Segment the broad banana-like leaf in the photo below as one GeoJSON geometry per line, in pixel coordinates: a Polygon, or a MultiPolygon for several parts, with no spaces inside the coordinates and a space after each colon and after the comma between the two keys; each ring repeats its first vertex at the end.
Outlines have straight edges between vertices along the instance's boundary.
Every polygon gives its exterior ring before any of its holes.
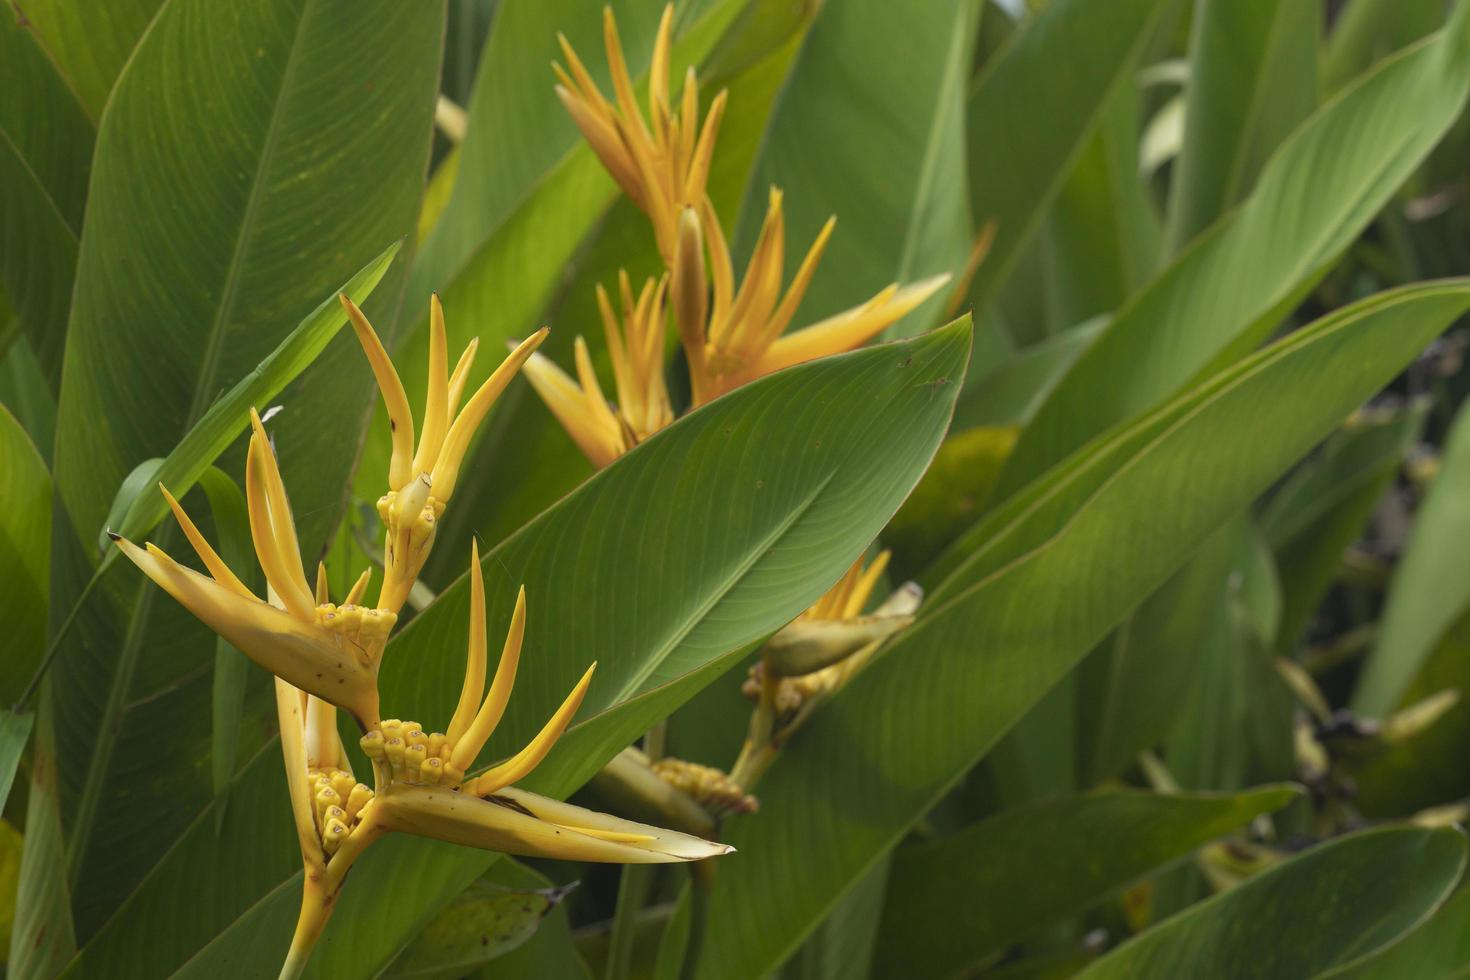
{"type": "Polygon", "coordinates": [[[1263,163],[1289,133],[1315,109],[1317,100],[1317,62],[1302,53],[1319,49],[1324,10],[1312,0],[1207,0],[1197,5],[1191,39],[1183,147],[1170,185],[1169,234],[1171,249],[1178,249],[1240,200],[1251,187],[1263,163]]]}
{"type": "Polygon", "coordinates": [[[1398,980],[1409,977],[1462,977],[1470,968],[1470,890],[1461,890],[1437,910],[1431,919],[1383,951],[1359,963],[1327,974],[1334,980],[1398,980]]]}
{"type": "Polygon", "coordinates": [[[1064,797],[1006,811],[938,840],[898,849],[894,855],[879,944],[878,976],[910,975],[943,978],[978,965],[1062,919],[1080,913],[1103,898],[1184,857],[1202,845],[1292,801],[1299,794],[1291,787],[1265,787],[1244,793],[1162,795],[1139,791],[1108,791],[1064,797]]]}
{"type": "MultiPolygon", "coordinates": [[[[525,651],[511,705],[482,759],[506,756],[532,737],[591,660],[600,666],[575,724],[524,786],[539,793],[564,797],[656,722],[733,664],[746,648],[795,616],[830,586],[873,539],[924,470],[945,431],[968,356],[969,323],[962,321],[926,336],[798,366],[739,389],[680,420],[604,470],[483,557],[489,631],[503,633],[521,583],[527,592],[525,651]]],[[[169,975],[187,962],[194,972],[223,971],[246,954],[268,961],[285,952],[299,901],[300,866],[277,752],[270,745],[238,777],[219,838],[211,814],[202,814],[72,966],[74,976],[169,975]],[[180,919],[173,904],[187,882],[215,881],[210,900],[180,919]]],[[[442,906],[486,869],[495,855],[395,836],[371,849],[354,871],[311,968],[317,976],[353,976],[383,968],[442,906]]],[[[383,710],[439,724],[453,713],[462,678],[470,592],[463,576],[389,644],[381,676],[383,710]]]]}
{"type": "Polygon", "coordinates": [[[4,624],[6,653],[0,666],[0,704],[11,705],[19,699],[41,657],[45,641],[50,577],[49,544],[52,503],[51,475],[21,425],[5,406],[0,405],[0,500],[5,502],[0,508],[0,622],[4,624]]]}
{"type": "Polygon", "coordinates": [[[1266,980],[1291,980],[1314,976],[1370,955],[1405,935],[1434,913],[1452,890],[1466,861],[1465,837],[1459,829],[1398,827],[1365,831],[1321,845],[1149,929],[1077,974],[1079,980],[1149,976],[1187,976],[1207,980],[1239,976],[1240,956],[1249,956],[1251,975],[1266,980]]]}
{"type": "Polygon", "coordinates": [[[7,82],[0,94],[0,205],[6,217],[0,239],[0,280],[31,349],[39,361],[53,394],[58,385],[94,135],[93,126],[32,30],[8,12],[0,18],[0,61],[6,65],[7,82]]]}
{"type": "Polygon", "coordinates": [[[1460,280],[1388,292],[1334,313],[1233,367],[1112,436],[1097,441],[985,520],[980,548],[932,592],[921,616],[803,728],[761,782],[762,813],[728,821],[726,835],[743,856],[721,869],[711,901],[711,919],[722,926],[706,935],[701,977],[752,976],[777,967],[841,895],[1119,621],[1181,565],[1193,548],[1245,506],[1357,405],[1397,374],[1439,332],[1470,306],[1470,283],[1460,280]],[[803,873],[794,880],[788,870],[799,862],[803,873]]]}
{"type": "Polygon", "coordinates": [[[70,85],[88,116],[94,121],[100,119],[107,99],[127,61],[165,0],[121,0],[85,9],[64,0],[27,0],[22,13],[70,85]]]}

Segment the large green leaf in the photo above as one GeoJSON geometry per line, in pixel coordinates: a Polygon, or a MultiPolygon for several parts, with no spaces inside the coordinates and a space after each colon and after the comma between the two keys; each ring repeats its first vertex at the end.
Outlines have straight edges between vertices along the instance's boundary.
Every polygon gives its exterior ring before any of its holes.
{"type": "MultiPolygon", "coordinates": [[[[861,303],[891,281],[915,281],[941,272],[960,273],[971,240],[965,193],[964,103],[979,4],[972,0],[912,6],[882,0],[828,0],[819,10],[773,111],[747,192],[731,251],[738,257],[751,254],[765,213],[769,186],[784,190],[787,275],[792,274],[828,217],[837,216],[837,227],[798,314],[798,326],[861,303]],[[893,56],[895,39],[902,39],[903,57],[893,56]]],[[[894,330],[899,334],[922,329],[944,303],[941,293],[894,330]]]]}
{"type": "Polygon", "coordinates": [[[1124,308],[1065,377],[1020,440],[1003,477],[1000,493],[1014,491],[1091,437],[1170,396],[1215,361],[1252,348],[1328,268],[1427,155],[1459,114],[1470,86],[1470,4],[1461,4],[1451,25],[1436,38],[1385,64],[1353,89],[1316,112],[1269,160],[1247,201],[1217,223],[1124,308]]]}
{"type": "Polygon", "coordinates": [[[1063,918],[1080,913],[1104,897],[1185,856],[1207,842],[1291,802],[1297,795],[1292,788],[1272,787],[1239,794],[1187,794],[1167,796],[1137,791],[1109,791],[1061,798],[1009,810],[937,841],[896,850],[879,942],[878,976],[909,975],[942,978],[979,964],[1063,918]]]}
{"type": "Polygon", "coordinates": [[[1464,544],[1470,529],[1470,405],[1460,410],[1445,441],[1441,465],[1420,508],[1402,558],[1395,571],[1376,641],[1351,699],[1354,710],[1380,717],[1399,705],[1403,695],[1449,625],[1459,618],[1470,603],[1470,569],[1464,544]]]}
{"type": "Polygon", "coordinates": [[[1402,980],[1409,977],[1442,980],[1470,976],[1470,890],[1462,889],[1435,912],[1430,920],[1387,949],[1363,962],[1332,973],[1331,977],[1355,980],[1402,980]]]}
{"type": "Polygon", "coordinates": [[[0,811],[4,808],[34,723],[34,715],[29,713],[18,713],[0,708],[0,811]]]}
{"type": "Polygon", "coordinates": [[[1265,160],[1284,138],[1316,108],[1318,64],[1306,54],[1317,50],[1321,34],[1322,5],[1314,0],[1206,0],[1197,4],[1191,43],[1184,144],[1172,178],[1169,223],[1170,245],[1176,249],[1212,223],[1246,194],[1265,160]]]}
{"type": "Polygon", "coordinates": [[[1336,16],[1321,61],[1323,93],[1332,94],[1355,79],[1380,59],[1432,32],[1444,23],[1446,5],[1438,0],[1346,0],[1336,16]]]}
{"type": "MultiPolygon", "coordinates": [[[[807,364],[756,382],[685,417],[597,475],[483,558],[491,634],[505,630],[519,583],[529,597],[525,655],[510,710],[485,753],[487,760],[517,748],[538,729],[590,660],[600,665],[577,725],[525,785],[539,792],[567,795],[621,749],[730,666],[746,647],[793,617],[825,590],[877,534],[927,465],[948,423],[968,351],[967,322],[919,338],[807,364]]],[[[191,971],[227,970],[245,954],[274,963],[285,950],[298,898],[299,866],[276,752],[268,747],[238,777],[220,837],[207,813],[200,817],[72,967],[77,976],[166,975],[191,958],[191,971]],[[213,882],[209,899],[180,919],[176,904],[200,879],[213,882]]],[[[377,846],[356,869],[314,963],[319,975],[355,975],[387,964],[424,922],[487,867],[494,855],[404,839],[377,846]]],[[[451,713],[462,678],[469,591],[462,577],[390,644],[381,679],[385,711],[438,724],[451,713]]],[[[440,540],[437,547],[465,549],[465,543],[440,540]]]]}
{"type": "Polygon", "coordinates": [[[0,17],[0,62],[6,66],[7,83],[0,91],[0,204],[6,219],[0,223],[0,281],[54,392],[59,379],[93,140],[93,127],[31,31],[8,15],[0,17]]]}
{"type": "Polygon", "coordinates": [[[12,704],[18,698],[42,654],[45,639],[50,578],[49,542],[52,504],[51,478],[45,465],[20,424],[4,405],[0,405],[0,499],[5,503],[0,508],[0,623],[5,623],[6,653],[0,666],[0,704],[12,704]]]}
{"type": "Polygon", "coordinates": [[[809,722],[763,779],[761,815],[727,822],[727,835],[744,856],[721,869],[710,913],[722,927],[708,936],[700,970],[704,976],[749,976],[776,967],[852,883],[917,820],[1053,685],[1140,601],[1160,586],[1210,533],[1234,515],[1355,406],[1385,383],[1470,304],[1470,284],[1458,281],[1385,293],[1338,312],[1257,354],[1110,438],[1099,440],[989,518],[980,530],[982,543],[928,599],[925,613],[809,722]]]}
{"type": "Polygon", "coordinates": [[[24,0],[23,14],[44,43],[45,47],[74,90],[81,104],[92,119],[98,119],[114,85],[135,47],[162,5],[163,0],[110,0],[106,4],[84,7],[66,0],[24,0]]]}
{"type": "Polygon", "coordinates": [[[1248,975],[1264,979],[1300,980],[1359,959],[1393,942],[1428,918],[1452,890],[1466,861],[1465,836],[1457,829],[1389,828],[1363,832],[1319,846],[1152,928],[1080,972],[1079,980],[1149,976],[1187,976],[1204,980],[1242,976],[1242,956],[1249,958],[1248,975]]]}
{"type": "MultiPolygon", "coordinates": [[[[427,159],[443,21],[442,4],[347,3],[343,0],[278,0],[222,9],[201,0],[171,0],[158,15],[116,84],[100,126],[79,261],[57,425],[55,472],[61,506],[53,519],[54,606],[68,609],[96,567],[95,541],[119,484],[137,461],[168,454],[217,398],[275,349],[305,311],[412,227],[427,159]]],[[[70,875],[79,938],[85,940],[213,795],[207,761],[213,635],[120,562],[90,600],[53,664],[39,726],[54,726],[61,811],[69,861],[57,873],[70,875]]],[[[340,510],[370,392],[370,374],[353,337],[340,336],[282,398],[285,408],[274,424],[307,555],[319,552],[340,510]]],[[[392,309],[399,289],[379,289],[368,309],[392,309]]]]}
{"type": "Polygon", "coordinates": [[[986,310],[1024,250],[1108,103],[1108,98],[1120,83],[1124,84],[1152,24],[1168,4],[1167,0],[1121,0],[1104,4],[1083,0],[1053,0],[1012,38],[1009,44],[993,58],[975,84],[967,114],[971,210],[977,228],[993,220],[996,237],[974,280],[970,298],[977,312],[986,310]]]}

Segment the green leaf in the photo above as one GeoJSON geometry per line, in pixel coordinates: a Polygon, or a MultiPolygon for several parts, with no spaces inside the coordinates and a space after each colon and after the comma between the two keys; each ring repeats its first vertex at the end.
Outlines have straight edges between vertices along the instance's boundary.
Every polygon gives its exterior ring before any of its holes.
{"type": "Polygon", "coordinates": [[[1403,695],[1447,628],[1470,606],[1470,569],[1463,544],[1470,532],[1470,409],[1469,405],[1460,410],[1444,443],[1441,465],[1417,513],[1404,553],[1396,568],[1375,643],[1353,693],[1352,708],[1367,715],[1381,716],[1402,703],[1403,695]]]}
{"type": "Polygon", "coordinates": [[[974,280],[970,298],[976,311],[985,311],[1031,239],[1119,84],[1130,84],[1129,71],[1167,0],[1124,0],[1101,5],[1087,0],[1052,0],[987,65],[972,91],[967,115],[971,210],[976,227],[995,222],[995,239],[974,280]]]}
{"type": "MultiPolygon", "coordinates": [[[[381,975],[386,980],[453,980],[518,948],[534,936],[541,921],[560,904],[568,889],[547,887],[527,889],[517,889],[478,880],[448,904],[381,975]]],[[[496,868],[512,863],[500,861],[496,868]]]]}
{"type": "Polygon", "coordinates": [[[0,205],[6,216],[0,236],[0,281],[53,391],[58,387],[93,141],[93,127],[30,29],[8,16],[0,17],[0,62],[6,65],[7,83],[0,91],[0,205]]]}
{"type": "Polygon", "coordinates": [[[1078,974],[1079,980],[1147,976],[1188,976],[1202,980],[1239,976],[1241,954],[1249,953],[1251,977],[1297,980],[1355,960],[1388,945],[1427,918],[1450,893],[1465,863],[1465,838],[1458,829],[1398,828],[1365,831],[1324,844],[1195,906],[1136,937],[1078,974]]]}
{"type": "Polygon", "coordinates": [[[100,117],[113,86],[139,41],[163,4],[163,0],[117,0],[86,10],[67,0],[25,0],[24,15],[70,84],[89,117],[94,120],[100,117]]]}
{"type": "Polygon", "coordinates": [[[1079,913],[1109,895],[1182,858],[1200,846],[1292,801],[1298,792],[1289,787],[1268,787],[1238,794],[1186,794],[1167,796],[1138,791],[1108,791],[1065,797],[1012,809],[933,842],[899,848],[895,853],[879,943],[878,976],[910,975],[942,978],[979,965],[1057,922],[1079,913]]]}
{"type": "Polygon", "coordinates": [[[54,977],[76,950],[67,879],[56,871],[65,865],[66,858],[58,793],[55,745],[45,714],[38,718],[31,760],[31,775],[25,821],[25,836],[6,971],[8,976],[22,980],[54,977]]]}
{"type": "Polygon", "coordinates": [[[1323,93],[1330,95],[1354,80],[1380,59],[1422,38],[1443,25],[1446,6],[1438,0],[1346,0],[1337,15],[1323,55],[1321,68],[1323,93]]]}
{"type": "MultiPolygon", "coordinates": [[[[934,378],[959,379],[968,358],[968,323],[963,321],[924,337],[801,365],[746,386],[681,419],[605,469],[483,558],[489,633],[504,633],[520,583],[527,591],[526,653],[510,708],[482,758],[499,758],[518,748],[536,732],[591,660],[600,665],[577,722],[524,786],[562,797],[583,783],[611,757],[734,663],[744,651],[812,603],[874,538],[929,462],[948,424],[958,383],[934,388],[934,378]]],[[[299,899],[297,856],[274,745],[252,760],[236,781],[220,837],[207,813],[196,821],[71,968],[75,976],[166,975],[187,960],[198,971],[226,970],[247,951],[274,964],[284,955],[299,899]],[[174,903],[201,881],[213,882],[209,900],[180,920],[174,903]]],[[[435,912],[488,867],[494,855],[396,837],[374,847],[354,871],[311,968],[322,976],[356,975],[384,967],[435,912]]],[[[385,705],[438,725],[452,712],[462,678],[469,596],[463,575],[390,643],[380,680],[385,705]]],[[[437,547],[466,550],[465,543],[440,540],[437,547]]]]}
{"type": "Polygon", "coordinates": [[[0,811],[4,808],[34,723],[34,714],[0,709],[0,811]]]}
{"type": "Polygon", "coordinates": [[[1137,604],[1164,582],[1211,532],[1236,514],[1339,420],[1392,377],[1470,304],[1470,284],[1458,281],[1387,292],[1332,315],[1253,356],[1110,438],[1099,440],[985,520],[976,537],[985,547],[971,553],[928,598],[924,614],[814,717],[762,780],[762,817],[729,820],[726,835],[743,856],[721,869],[710,914],[724,927],[708,936],[701,970],[754,976],[781,963],[834,901],[1137,604]],[[800,865],[803,874],[793,882],[788,869],[800,865]],[[790,812],[801,819],[771,819],[790,812]]]}
{"type": "Polygon", "coordinates": [[[1153,274],[1159,252],[1160,229],[1139,170],[1139,90],[1126,76],[1099,112],[1098,122],[1049,210],[1040,240],[1047,276],[1045,298],[1049,322],[1066,329],[1117,308],[1153,274]]]}
{"type": "Polygon", "coordinates": [[[1337,575],[1344,551],[1360,536],[1372,512],[1397,475],[1405,454],[1418,437],[1425,419],[1425,405],[1399,412],[1364,413],[1332,438],[1316,457],[1293,474],[1263,510],[1260,520],[1280,568],[1283,591],[1282,621],[1276,639],[1277,650],[1284,653],[1291,651],[1337,575]]]}
{"type": "Polygon", "coordinates": [[[1124,771],[1142,750],[1163,743],[1181,716],[1198,684],[1201,664],[1200,652],[1208,645],[1213,612],[1223,599],[1233,548],[1228,528],[1213,535],[1165,585],[1143,602],[1127,621],[1079,665],[1078,683],[1085,696],[1078,698],[1078,746],[1087,785],[1093,785],[1124,771]]]}
{"type": "MultiPolygon", "coordinates": [[[[181,480],[241,431],[243,405],[228,399],[221,415],[207,414],[222,390],[242,399],[270,390],[280,378],[240,380],[282,343],[305,310],[412,229],[424,180],[443,31],[443,3],[350,3],[345,0],[272,0],[222,10],[205,0],[168,0],[154,20],[113,89],[99,131],[69,327],[67,358],[57,421],[53,604],[69,609],[96,569],[92,545],[118,484],[140,459],[169,455],[192,431],[199,444],[179,458],[181,480]]],[[[85,941],[214,795],[208,756],[214,636],[130,567],[118,562],[97,588],[52,663],[39,723],[53,725],[68,861],[55,872],[69,876],[78,937],[85,941]]],[[[353,337],[339,336],[285,394],[275,431],[306,554],[318,553],[339,515],[371,392],[370,374],[353,337]]],[[[292,371],[322,338],[309,331],[287,345],[279,368],[292,371]]],[[[399,289],[379,288],[368,308],[392,308],[399,289]]],[[[160,506],[145,494],[138,507],[160,506]]]]}
{"type": "Polygon", "coordinates": [[[1255,346],[1306,289],[1324,273],[1432,149],[1459,114],[1470,86],[1470,5],[1462,4],[1446,31],[1383,66],[1349,92],[1321,108],[1276,151],[1247,200],[1198,239],[1149,286],[1135,296],[1069,372],[1023,435],[996,492],[1011,493],[1093,436],[1170,396],[1216,361],[1231,358],[1255,346]],[[1404,113],[1403,105],[1416,105],[1416,112],[1404,113]]]}
{"type": "MultiPolygon", "coordinates": [[[[905,6],[880,0],[831,0],[820,7],[772,113],[742,209],[731,251],[738,261],[752,251],[765,214],[770,186],[782,188],[786,230],[785,273],[792,276],[825,222],[835,214],[838,224],[797,314],[797,325],[812,322],[863,302],[892,281],[912,282],[940,273],[960,273],[972,239],[965,203],[964,99],[979,6],[974,0],[905,6]],[[894,57],[895,39],[902,39],[904,57],[894,57]]],[[[894,335],[912,334],[933,321],[944,304],[943,291],[891,330],[894,335]]]]}
{"type": "Polygon", "coordinates": [[[1055,386],[1105,326],[1105,318],[1095,318],[1019,352],[1007,363],[972,381],[961,395],[956,411],[955,428],[962,429],[984,426],[1025,425],[1033,417],[1055,386]]]}
{"type": "Polygon", "coordinates": [[[50,545],[52,490],[50,473],[20,424],[4,405],[0,405],[0,501],[5,502],[0,508],[0,623],[4,623],[6,655],[0,659],[0,703],[11,704],[18,698],[41,657],[45,643],[50,576],[50,545]]]}
{"type": "Polygon", "coordinates": [[[1267,158],[1293,129],[1311,114],[1317,102],[1317,63],[1305,53],[1317,51],[1322,31],[1323,8],[1314,0],[1205,0],[1196,6],[1191,42],[1184,145],[1172,179],[1168,232],[1173,250],[1194,237],[1245,196],[1267,158]]]}
{"type": "Polygon", "coordinates": [[[1389,948],[1361,963],[1330,974],[1335,980],[1400,980],[1407,977],[1438,978],[1464,977],[1470,969],[1470,890],[1462,890],[1441,906],[1430,919],[1389,948]]]}
{"type": "Polygon", "coordinates": [[[880,939],[878,929],[884,910],[890,872],[890,862],[886,857],[874,865],[858,883],[847,893],[803,946],[782,974],[791,980],[844,980],[851,977],[865,977],[873,975],[874,958],[880,939]]]}

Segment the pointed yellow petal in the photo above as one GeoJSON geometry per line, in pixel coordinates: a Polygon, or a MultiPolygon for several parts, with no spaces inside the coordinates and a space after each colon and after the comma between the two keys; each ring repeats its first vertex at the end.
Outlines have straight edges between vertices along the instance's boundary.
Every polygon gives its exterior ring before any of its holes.
{"type": "Polygon", "coordinates": [[[676,323],[690,372],[692,400],[695,406],[703,404],[707,397],[706,333],[709,313],[703,244],[699,217],[692,208],[685,208],[680,217],[679,239],[674,261],[670,288],[676,323]]]}
{"type": "Polygon", "coordinates": [[[545,758],[567,727],[583,701],[597,664],[593,662],[572,691],[538,734],[516,755],[473,780],[466,790],[482,797],[522,779],[537,767],[545,758]]]}
{"type": "Polygon", "coordinates": [[[317,606],[328,604],[330,600],[329,586],[327,574],[324,563],[319,560],[315,584],[315,598],[317,606]]]}
{"type": "Polygon", "coordinates": [[[326,857],[316,828],[304,737],[305,723],[301,692],[277,676],[274,680],[282,751],[293,817],[297,830],[303,861],[309,871],[321,871],[325,869],[326,857]]]}
{"type": "MultiPolygon", "coordinates": [[[[283,514],[277,510],[278,502],[284,502],[284,489],[280,482],[272,451],[262,429],[257,429],[250,439],[247,452],[246,483],[247,508],[254,546],[269,586],[273,587],[285,607],[302,620],[313,621],[315,614],[313,595],[305,580],[288,504],[283,514]]],[[[252,425],[259,425],[258,417],[252,409],[252,425]]]]}
{"type": "Polygon", "coordinates": [[[705,194],[714,149],[727,101],[727,91],[722,90],[711,103],[696,147],[693,152],[684,188],[685,201],[699,201],[705,194]]]}
{"type": "Polygon", "coordinates": [[[786,294],[766,325],[762,344],[767,347],[783,334],[800,305],[835,227],[836,217],[830,216],[816,237],[787,289],[786,294]]]}
{"type": "Polygon", "coordinates": [[[413,466],[413,473],[425,472],[431,469],[438,456],[448,424],[448,393],[447,343],[443,311],[438,295],[434,292],[430,299],[429,371],[425,415],[413,466]]]}
{"type": "Polygon", "coordinates": [[[949,280],[947,273],[898,290],[877,304],[867,304],[839,314],[778,339],[751,370],[751,377],[760,377],[778,370],[819,357],[855,349],[919,306],[949,280]]]}
{"type": "MultiPolygon", "coordinates": [[[[513,688],[523,646],[526,615],[525,591],[523,585],[518,593],[516,604],[496,673],[483,703],[461,739],[454,740],[449,764],[462,771],[470,767],[502,718],[513,688]]],[[[484,649],[484,629],[482,608],[481,637],[481,651],[484,649]]]]}
{"type": "Polygon", "coordinates": [[[371,579],[372,570],[369,566],[362,573],[352,587],[343,601],[343,605],[359,605],[371,579]]]}
{"type": "Polygon", "coordinates": [[[215,580],[243,597],[259,600],[228,567],[203,536],[168,489],[160,483],[159,488],[165,497],[175,517],[193,548],[215,580]]]}
{"type": "Polygon", "coordinates": [[[447,742],[452,745],[459,742],[474,718],[484,691],[487,649],[483,576],[477,542],[472,538],[471,589],[471,605],[465,676],[459,701],[450,723],[445,732],[447,742]]]}
{"type": "Polygon", "coordinates": [[[878,554],[873,561],[863,572],[860,579],[856,583],[841,614],[845,618],[857,616],[862,613],[867,604],[873,589],[885,571],[891,557],[891,551],[885,550],[878,554]]]}
{"type": "Polygon", "coordinates": [[[645,196],[638,173],[638,168],[613,122],[592,112],[590,108],[564,87],[557,85],[556,94],[594,152],[625,194],[641,209],[647,210],[645,196]]]}
{"type": "Polygon", "coordinates": [[[389,483],[391,490],[399,490],[412,476],[414,433],[412,413],[401,381],[377,334],[359,308],[344,294],[340,294],[339,299],[347,314],[376,378],[389,418],[393,449],[390,464],[389,483]]]}
{"type": "Polygon", "coordinates": [[[673,4],[666,4],[657,30],[649,75],[650,105],[655,134],[661,143],[669,110],[668,85],[673,4]]]}
{"type": "Polygon", "coordinates": [[[662,863],[697,860],[732,852],[729,846],[599,813],[510,788],[484,800],[441,787],[392,784],[374,802],[374,819],[388,829],[462,845],[516,855],[611,863],[662,863]]]}
{"type": "Polygon", "coordinates": [[[501,364],[474,394],[450,427],[442,449],[432,471],[432,484],[435,497],[441,502],[448,502],[454,491],[460,466],[471,439],[493,404],[521,366],[545,339],[550,330],[543,327],[520,344],[501,364]]]}
{"type": "Polygon", "coordinates": [[[464,389],[478,349],[479,342],[478,338],[471,338],[450,377],[446,410],[451,415],[457,414],[462,398],[464,389]]]}
{"type": "Polygon", "coordinates": [[[374,673],[360,655],[338,646],[332,634],[314,623],[305,622],[270,604],[241,596],[209,578],[178,564],[156,547],[141,548],[119,537],[115,543],[145,574],[191,612],[255,663],[296,687],[348,710],[358,718],[375,724],[378,702],[374,673]]]}
{"type": "Polygon", "coordinates": [[[578,384],[550,359],[540,354],[535,354],[524,364],[523,373],[534,389],[568,434],[594,465],[599,468],[611,462],[619,454],[616,439],[598,424],[587,408],[584,395],[578,384]]]}
{"type": "Polygon", "coordinates": [[[610,6],[604,6],[604,37],[607,62],[613,83],[616,101],[625,123],[629,126],[637,128],[633,131],[646,143],[650,138],[638,106],[631,79],[626,63],[614,15],[610,6]]]}

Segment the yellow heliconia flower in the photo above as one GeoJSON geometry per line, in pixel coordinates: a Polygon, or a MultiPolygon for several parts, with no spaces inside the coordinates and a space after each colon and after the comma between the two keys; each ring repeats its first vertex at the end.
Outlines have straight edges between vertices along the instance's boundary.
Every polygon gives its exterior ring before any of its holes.
{"type": "Polygon", "coordinates": [[[350,865],[374,840],[395,831],[508,854],[613,863],[659,863],[699,860],[732,852],[733,848],[696,837],[622,819],[517,789],[510,784],[533,772],[561,736],[582,703],[594,671],[590,667],[536,737],[521,752],[469,779],[465,776],[506,710],[522,652],[526,617],[525,591],[520,591],[497,670],[486,692],[487,645],[484,588],[478,549],[473,548],[471,570],[471,611],[465,676],[457,706],[444,732],[427,732],[417,722],[388,719],[368,730],[360,744],[374,766],[374,791],[356,783],[342,753],[331,707],[278,681],[277,691],[288,780],[306,872],[302,912],[284,976],[298,973],[325,924],[350,865]]]}
{"type": "Polygon", "coordinates": [[[387,410],[392,437],[388,492],[378,502],[378,511],[386,530],[384,553],[385,580],[376,606],[395,613],[400,610],[431,551],[437,523],[454,491],[460,467],[474,433],[514,375],[548,335],[544,327],[519,344],[459,410],[459,405],[479,342],[471,339],[451,374],[448,370],[443,310],[437,295],[430,296],[429,374],[423,426],[415,449],[414,420],[402,382],[377,334],[359,308],[345,294],[339,297],[373,370],[387,410]]]}
{"type": "Polygon", "coordinates": [[[651,280],[635,303],[623,272],[623,345],[601,286],[599,292],[618,392],[618,404],[609,404],[598,383],[584,342],[576,342],[576,381],[543,358],[532,359],[526,374],[555,415],[595,466],[605,465],[674,419],[662,373],[665,303],[671,308],[688,364],[693,408],[778,369],[861,346],[923,303],[949,280],[947,273],[905,287],[892,283],[863,304],[787,334],[834,228],[835,219],[827,220],[784,290],[785,230],[781,191],[773,187],[759,237],[738,288],[727,241],[705,186],[725,100],[723,91],[713,102],[696,143],[697,83],[692,67],[686,78],[680,115],[676,120],[669,110],[667,83],[672,7],[667,7],[656,36],[650,75],[650,124],[645,124],[633,90],[610,7],[604,11],[604,31],[617,99],[616,106],[603,97],[564,37],[560,41],[571,71],[556,66],[558,95],[611,175],[648,216],[668,274],[655,288],[651,280]]]}
{"type": "Polygon", "coordinates": [[[293,516],[272,448],[258,414],[252,409],[246,472],[246,497],[253,543],[269,587],[269,602],[255,595],[224,563],[170,492],[160,485],[175,517],[210,575],[203,575],[178,563],[151,543],[143,548],[114,535],[118,547],[152,580],[253,661],[289,683],[349,711],[366,728],[378,721],[377,671],[389,635],[397,619],[396,612],[362,605],[370,574],[365,571],[339,607],[326,597],[324,569],[319,566],[315,590],[305,577],[293,516]]]}
{"type": "Polygon", "coordinates": [[[635,299],[627,272],[620,272],[620,311],[615,311],[606,290],[598,284],[597,297],[615,380],[617,404],[610,404],[602,392],[583,338],[576,337],[574,351],[577,379],[573,380],[545,355],[533,354],[523,368],[527,379],[581,449],[596,466],[602,467],[672,421],[674,415],[664,378],[664,350],[667,279],[649,279],[635,299]]]}
{"type": "Polygon", "coordinates": [[[809,360],[856,349],[919,306],[950,280],[946,273],[903,287],[891,283],[862,304],[790,333],[785,332],[801,303],[835,225],[835,217],[826,221],[782,295],[785,241],[782,191],[772,187],[761,231],[737,291],[729,250],[719,220],[707,198],[698,212],[690,208],[681,216],[679,245],[672,274],[673,305],[690,372],[695,407],[739,386],[776,371],[809,360]],[[709,262],[708,276],[702,239],[707,239],[709,262]],[[712,283],[712,303],[707,298],[706,278],[712,283]]]}
{"type": "Polygon", "coordinates": [[[650,218],[664,263],[671,264],[681,210],[703,200],[714,147],[727,96],[722,90],[711,103],[702,130],[698,126],[698,85],[692,65],[687,71],[678,114],[673,113],[668,99],[673,6],[667,5],[656,34],[649,76],[650,121],[645,122],[632,85],[611,7],[604,8],[604,40],[617,104],[607,101],[564,35],[557,35],[568,66],[552,65],[559,81],[555,91],[596,154],[624,192],[650,218]]]}

